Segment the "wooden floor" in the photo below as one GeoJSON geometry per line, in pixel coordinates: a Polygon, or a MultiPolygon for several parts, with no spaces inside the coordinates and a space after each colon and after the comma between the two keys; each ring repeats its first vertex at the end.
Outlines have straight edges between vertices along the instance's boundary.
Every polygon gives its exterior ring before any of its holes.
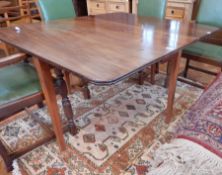
{"type": "MultiPolygon", "coordinates": [[[[188,77],[194,80],[194,81],[198,81],[203,83],[204,84],[208,84],[213,81],[215,77],[214,76],[206,75],[206,74],[194,71],[189,71],[188,77]]],[[[11,173],[7,173],[5,168],[2,159],[0,159],[0,175],[11,175],[11,173]]],[[[209,70],[211,70],[216,72],[220,71],[220,70],[214,67],[208,65],[202,64],[201,63],[201,67],[204,67],[208,69],[209,70]]],[[[184,61],[183,58],[180,66],[180,70],[183,70],[184,65],[184,61]]],[[[161,65],[160,68],[161,71],[165,71],[166,70],[166,66],[165,65],[161,65]]],[[[194,65],[197,63],[192,63],[192,65],[194,65]]],[[[1,57],[1,53],[0,55],[1,57]]]]}

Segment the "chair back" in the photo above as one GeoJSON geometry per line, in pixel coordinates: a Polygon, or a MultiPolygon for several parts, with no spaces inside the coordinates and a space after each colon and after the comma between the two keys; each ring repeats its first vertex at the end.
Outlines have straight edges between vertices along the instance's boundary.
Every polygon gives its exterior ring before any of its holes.
{"type": "Polygon", "coordinates": [[[199,8],[198,10],[197,17],[196,19],[197,23],[209,25],[217,27],[222,28],[222,0],[200,0],[199,8]]]}
{"type": "Polygon", "coordinates": [[[24,3],[20,5],[15,6],[3,7],[0,8],[0,14],[2,17],[1,16],[0,21],[1,27],[8,27],[10,26],[17,21],[22,20],[22,23],[32,23],[32,20],[36,17],[40,15],[32,14],[30,8],[31,10],[31,4],[35,3],[31,1],[24,1],[24,3]],[[25,13],[22,12],[25,11],[25,13]]]}
{"type": "Polygon", "coordinates": [[[38,18],[40,17],[36,3],[36,1],[34,0],[18,0],[19,7],[20,6],[26,6],[26,8],[22,8],[21,10],[21,14],[24,15],[29,13],[30,11],[30,15],[31,14],[33,18],[38,18]]]}
{"type": "Polygon", "coordinates": [[[149,16],[159,18],[159,19],[163,19],[165,15],[166,1],[167,0],[139,0],[138,3],[138,15],[141,16],[149,16]]]}
{"type": "Polygon", "coordinates": [[[54,20],[59,19],[63,19],[72,18],[76,17],[76,15],[73,4],[72,0],[38,0],[38,2],[37,3],[40,11],[41,17],[44,21],[54,20]]]}

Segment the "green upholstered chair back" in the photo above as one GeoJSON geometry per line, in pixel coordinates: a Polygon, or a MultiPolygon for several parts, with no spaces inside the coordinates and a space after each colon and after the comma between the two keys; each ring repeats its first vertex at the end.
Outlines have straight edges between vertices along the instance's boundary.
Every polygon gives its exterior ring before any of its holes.
{"type": "Polygon", "coordinates": [[[138,5],[138,15],[141,16],[150,16],[162,19],[164,18],[165,14],[166,0],[139,0],[138,5]]]}
{"type": "Polygon", "coordinates": [[[201,0],[200,3],[198,12],[196,20],[198,24],[199,23],[209,25],[217,27],[222,28],[222,0],[201,0]]]}
{"type": "Polygon", "coordinates": [[[72,18],[76,17],[76,15],[73,4],[72,0],[38,0],[38,6],[40,10],[41,15],[43,19],[43,20],[47,21],[51,20],[62,19],[72,18]]]}

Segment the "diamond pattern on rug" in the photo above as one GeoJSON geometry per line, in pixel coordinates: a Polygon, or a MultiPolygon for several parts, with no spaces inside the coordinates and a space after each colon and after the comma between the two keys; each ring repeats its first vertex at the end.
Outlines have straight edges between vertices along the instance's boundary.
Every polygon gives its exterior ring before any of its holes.
{"type": "Polygon", "coordinates": [[[119,149],[124,145],[131,139],[143,128],[162,111],[166,108],[166,99],[167,97],[165,89],[155,86],[142,86],[134,85],[117,95],[111,98],[99,106],[81,116],[82,119],[87,118],[90,124],[82,128],[78,134],[78,138],[74,137],[67,133],[67,143],[74,149],[83,154],[86,158],[90,160],[97,166],[101,166],[105,162],[119,149]],[[142,98],[140,92],[144,94],[149,94],[150,98],[144,100],[146,104],[138,104],[136,101],[137,98],[142,98]],[[99,125],[106,126],[106,130],[102,132],[96,130],[95,125],[99,125]],[[100,149],[99,145],[106,145],[107,150],[105,151],[100,149]],[[119,132],[119,128],[124,128],[123,132],[119,132]],[[120,101],[121,105],[116,104],[116,100],[120,101]],[[142,115],[140,111],[144,111],[142,115]],[[101,117],[97,117],[99,113],[101,117]],[[129,117],[122,117],[123,115],[129,117]]]}
{"type": "Polygon", "coordinates": [[[57,174],[61,175],[65,174],[70,175],[75,175],[75,173],[70,170],[67,166],[55,153],[54,149],[59,149],[52,146],[55,143],[50,143],[43,146],[39,147],[23,156],[21,160],[20,158],[20,165],[21,163],[23,167],[24,165],[26,170],[30,175],[53,175],[57,174]]]}
{"type": "MultiPolygon", "coordinates": [[[[76,136],[72,136],[68,133],[65,134],[66,143],[69,145],[67,150],[64,155],[59,152],[55,141],[45,144],[40,147],[23,156],[19,160],[20,164],[24,171],[33,175],[46,175],[63,173],[66,175],[76,174],[81,175],[119,175],[125,168],[131,164],[134,159],[141,155],[144,149],[152,144],[153,140],[160,136],[167,127],[164,121],[164,110],[166,106],[166,100],[167,96],[164,88],[157,86],[151,86],[147,83],[142,86],[135,85],[135,81],[130,81],[121,82],[114,86],[108,87],[98,87],[90,84],[91,95],[93,96],[91,100],[83,100],[81,92],[70,96],[71,102],[74,108],[75,120],[80,129],[80,133],[76,136]],[[48,159],[43,157],[38,161],[34,158],[38,156],[38,149],[42,151],[48,159]],[[89,143],[84,143],[84,137],[87,142],[89,143]],[[86,137],[82,136],[89,135],[86,137]]],[[[177,99],[175,111],[178,116],[183,114],[184,112],[195,99],[200,92],[195,88],[191,91],[192,87],[179,83],[177,90],[177,99]]],[[[51,122],[47,113],[47,108],[35,111],[34,113],[37,117],[50,126],[51,122]]],[[[29,120],[26,125],[22,125],[21,128],[32,128],[37,125],[32,122],[32,118],[27,119],[27,116],[23,116],[27,121],[29,120]]],[[[13,142],[19,145],[23,145],[23,139],[17,140],[12,138],[13,142]]],[[[63,118],[63,122],[66,122],[64,116],[63,112],[60,108],[63,118]]],[[[34,132],[29,130],[31,137],[34,132]]],[[[33,136],[31,140],[37,140],[33,136]]],[[[8,144],[10,140],[4,140],[8,144]]],[[[136,169],[143,169],[143,166],[136,169]]],[[[4,125],[0,127],[4,128],[4,125]]],[[[0,131],[1,138],[2,136],[0,131]]]]}
{"type": "Polygon", "coordinates": [[[0,136],[2,141],[8,149],[9,151],[13,151],[18,150],[24,147],[25,146],[35,143],[38,140],[44,137],[46,134],[45,130],[36,122],[33,120],[28,116],[24,116],[24,117],[18,119],[5,125],[0,126],[0,136]]]}
{"type": "Polygon", "coordinates": [[[20,127],[16,126],[6,126],[5,131],[3,135],[9,137],[17,137],[19,133],[20,127]]]}

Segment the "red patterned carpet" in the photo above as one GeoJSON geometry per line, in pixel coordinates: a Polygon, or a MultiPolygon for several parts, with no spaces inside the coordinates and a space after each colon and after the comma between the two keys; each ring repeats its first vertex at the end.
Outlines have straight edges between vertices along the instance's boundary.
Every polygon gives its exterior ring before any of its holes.
{"type": "Polygon", "coordinates": [[[164,136],[153,144],[152,147],[144,151],[143,155],[136,160],[133,165],[129,167],[125,174],[126,175],[141,175],[145,174],[150,175],[176,175],[180,174],[193,175],[222,175],[222,74],[217,76],[217,79],[205,91],[191,108],[180,118],[171,125],[164,136]]]}
{"type": "Polygon", "coordinates": [[[177,124],[179,125],[175,129],[175,133],[177,133],[177,137],[184,138],[188,139],[197,143],[203,146],[208,149],[222,158],[222,74],[217,76],[217,78],[214,82],[203,94],[199,99],[182,118],[177,124]]]}
{"type": "MultiPolygon", "coordinates": [[[[70,96],[72,104],[79,109],[73,108],[77,119],[75,121],[80,129],[79,134],[73,137],[68,133],[65,134],[66,142],[69,148],[64,155],[60,155],[55,141],[43,145],[21,157],[15,164],[15,174],[42,175],[111,175],[127,174],[138,175],[146,174],[151,166],[152,154],[158,148],[165,142],[178,135],[194,136],[201,141],[208,141],[201,139],[207,137],[201,137],[197,134],[189,135],[183,130],[189,126],[189,122],[198,121],[185,116],[188,119],[183,125],[179,124],[185,120],[183,116],[187,109],[191,107],[201,94],[202,90],[182,83],[178,83],[175,104],[174,118],[176,120],[170,127],[163,122],[167,96],[166,90],[160,86],[152,86],[147,83],[142,86],[136,85],[134,80],[129,80],[110,87],[104,87],[90,86],[92,96],[92,100],[83,100],[82,95],[78,93],[74,95],[70,96]]],[[[2,124],[0,127],[0,137],[9,150],[18,150],[27,144],[33,143],[41,137],[44,137],[45,133],[44,129],[33,120],[30,116],[22,115],[16,120],[12,122],[2,124]]],[[[45,124],[50,125],[50,121],[47,113],[47,109],[43,109],[32,112],[34,116],[42,120],[45,124]]],[[[157,83],[159,85],[163,82],[164,76],[157,76],[157,83]]],[[[218,133],[217,128],[215,131],[214,126],[209,131],[214,133],[218,133]]],[[[63,121],[66,122],[63,112],[61,111],[63,121]]],[[[211,113],[218,116],[218,110],[211,113]]],[[[212,97],[209,103],[213,99],[213,95],[206,97],[207,98],[212,97]]],[[[215,150],[220,149],[220,147],[214,147],[215,150]]],[[[216,116],[214,121],[219,120],[216,116]]],[[[191,133],[199,133],[195,131],[191,133]]],[[[214,143],[222,143],[218,141],[214,143]]],[[[181,144],[176,142],[174,144],[181,144]]]]}

